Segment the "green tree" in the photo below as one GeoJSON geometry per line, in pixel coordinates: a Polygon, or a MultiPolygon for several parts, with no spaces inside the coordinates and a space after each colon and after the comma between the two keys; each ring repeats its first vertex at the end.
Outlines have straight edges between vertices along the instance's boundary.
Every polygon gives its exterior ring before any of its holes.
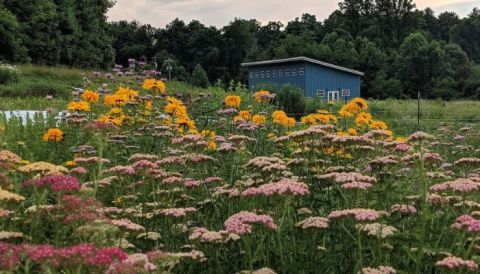
{"type": "Polygon", "coordinates": [[[2,1],[0,1],[0,60],[4,60],[8,61],[17,62],[28,61],[27,50],[22,43],[22,42],[19,36],[20,29],[20,25],[16,18],[14,14],[13,14],[4,7],[2,1]]]}
{"type": "Polygon", "coordinates": [[[412,34],[405,39],[400,48],[400,54],[397,61],[398,65],[398,77],[402,82],[404,89],[404,93],[414,98],[417,92],[421,92],[424,97],[429,97],[432,89],[435,85],[435,80],[447,71],[445,59],[445,55],[438,42],[434,41],[428,41],[422,33],[417,32],[412,34]]]}
{"type": "Polygon", "coordinates": [[[467,53],[474,62],[480,63],[480,9],[476,8],[469,14],[469,16],[453,27],[451,31],[451,40],[461,46],[463,50],[467,53]]]}
{"type": "Polygon", "coordinates": [[[204,70],[200,64],[196,64],[195,68],[192,73],[191,82],[194,85],[199,87],[206,88],[210,85],[206,71],[204,70]]]}
{"type": "Polygon", "coordinates": [[[59,25],[57,7],[53,0],[7,0],[5,3],[6,7],[16,16],[21,25],[20,36],[32,62],[41,64],[54,65],[60,62],[61,47],[60,40],[61,33],[58,29],[59,25]]]}

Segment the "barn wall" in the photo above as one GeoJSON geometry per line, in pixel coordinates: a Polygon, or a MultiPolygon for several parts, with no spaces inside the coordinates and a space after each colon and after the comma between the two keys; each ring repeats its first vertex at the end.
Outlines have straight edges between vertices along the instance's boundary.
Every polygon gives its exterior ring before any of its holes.
{"type": "MultiPolygon", "coordinates": [[[[261,84],[272,84],[280,87],[286,84],[293,84],[303,89],[305,96],[313,97],[317,95],[317,91],[322,90],[326,91],[323,99],[328,100],[328,91],[336,90],[350,89],[350,96],[346,98],[348,100],[356,97],[360,97],[360,91],[361,77],[350,73],[310,63],[302,62],[296,62],[294,63],[275,64],[249,67],[248,73],[249,89],[256,91],[261,84]],[[290,75],[286,77],[285,70],[290,70],[290,75]],[[296,75],[292,76],[292,69],[296,69],[296,75]],[[302,68],[304,72],[303,75],[299,75],[302,68]],[[279,71],[283,72],[280,77],[279,71]],[[276,74],[272,74],[275,70],[276,74]]],[[[340,91],[340,100],[345,100],[340,91]]]]}
{"type": "Polygon", "coordinates": [[[303,62],[295,62],[297,63],[278,64],[274,64],[270,65],[249,67],[248,73],[249,85],[249,90],[256,90],[262,84],[272,84],[280,87],[286,84],[292,84],[306,90],[306,64],[303,62]],[[296,71],[296,75],[291,74],[293,69],[297,70],[296,71]],[[289,76],[286,76],[286,70],[290,70],[289,76]],[[270,76],[267,78],[267,72],[270,72],[270,76]],[[299,71],[303,69],[303,76],[299,71]],[[279,75],[279,71],[282,71],[282,76],[279,75]],[[273,75],[274,70],[277,74],[273,75]],[[262,78],[262,71],[264,76],[262,78]],[[251,77],[253,72],[253,78],[251,77]]]}
{"type": "MultiPolygon", "coordinates": [[[[360,97],[360,86],[361,80],[360,76],[345,72],[321,66],[313,64],[308,63],[306,66],[306,95],[311,97],[316,96],[318,90],[332,91],[333,90],[350,89],[350,97],[347,97],[347,100],[349,100],[356,97],[360,97]]],[[[322,97],[326,100],[328,95],[325,91],[325,97],[322,97]]],[[[340,93],[341,100],[345,99],[343,98],[340,93]]]]}

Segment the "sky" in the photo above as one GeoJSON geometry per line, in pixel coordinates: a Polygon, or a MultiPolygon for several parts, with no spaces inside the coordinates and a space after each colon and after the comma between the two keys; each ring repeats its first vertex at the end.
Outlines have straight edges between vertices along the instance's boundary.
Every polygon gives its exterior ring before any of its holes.
{"type": "MultiPolygon", "coordinates": [[[[128,20],[128,21],[135,20],[157,27],[163,27],[174,19],[179,18],[187,22],[195,19],[206,25],[213,25],[219,27],[226,25],[236,17],[247,19],[256,19],[264,24],[270,21],[280,21],[285,23],[299,17],[304,13],[315,14],[319,20],[323,20],[333,11],[338,8],[338,0],[296,0],[292,1],[282,0],[117,0],[115,6],[109,11],[108,15],[109,21],[128,20]]],[[[416,0],[417,8],[422,9],[429,7],[433,8],[435,12],[451,11],[455,11],[461,16],[465,16],[475,7],[480,7],[480,0],[416,0]]]]}

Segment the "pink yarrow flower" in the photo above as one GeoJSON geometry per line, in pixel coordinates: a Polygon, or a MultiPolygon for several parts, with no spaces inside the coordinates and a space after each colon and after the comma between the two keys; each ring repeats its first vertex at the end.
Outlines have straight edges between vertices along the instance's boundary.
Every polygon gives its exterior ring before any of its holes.
{"type": "Polygon", "coordinates": [[[304,195],[310,194],[308,186],[304,183],[289,179],[284,179],[278,182],[265,184],[258,187],[253,187],[249,188],[242,192],[241,196],[257,196],[261,195],[265,196],[282,195],[305,196],[304,195]]]}
{"type": "Polygon", "coordinates": [[[355,220],[360,222],[365,221],[376,221],[383,216],[388,216],[388,213],[384,211],[378,211],[371,209],[366,209],[359,208],[355,209],[339,210],[331,212],[328,216],[329,219],[333,219],[352,216],[355,220]]]}
{"type": "Polygon", "coordinates": [[[43,187],[45,186],[50,187],[51,190],[55,192],[66,191],[70,191],[79,190],[81,186],[79,181],[76,177],[61,175],[51,175],[35,179],[27,180],[23,182],[23,186],[30,186],[43,187]]]}
{"type": "Polygon", "coordinates": [[[476,270],[478,269],[478,265],[472,260],[465,260],[461,258],[453,256],[449,256],[440,261],[437,261],[435,264],[436,266],[448,268],[449,269],[453,269],[466,268],[469,270],[476,270]]]}
{"type": "Polygon", "coordinates": [[[246,211],[242,211],[231,216],[225,221],[224,226],[226,231],[230,233],[234,233],[239,235],[248,234],[252,233],[252,224],[256,223],[264,225],[267,228],[271,230],[276,230],[277,226],[269,215],[258,215],[254,213],[246,211]]]}

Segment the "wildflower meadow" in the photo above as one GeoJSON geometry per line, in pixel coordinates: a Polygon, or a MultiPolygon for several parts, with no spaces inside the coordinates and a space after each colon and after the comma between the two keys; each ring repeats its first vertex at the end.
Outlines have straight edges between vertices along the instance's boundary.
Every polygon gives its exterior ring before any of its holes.
{"type": "Polygon", "coordinates": [[[167,83],[148,77],[130,77],[128,81],[106,84],[86,80],[84,88],[76,91],[63,116],[51,110],[28,121],[13,118],[1,121],[0,138],[3,149],[0,154],[0,273],[350,273],[377,274],[408,273],[478,273],[480,260],[480,130],[476,125],[449,124],[432,131],[398,135],[399,130],[371,114],[367,100],[357,98],[343,105],[330,105],[304,117],[292,117],[276,106],[274,93],[264,90],[253,93],[237,91],[221,92],[172,92],[167,83]]]}

